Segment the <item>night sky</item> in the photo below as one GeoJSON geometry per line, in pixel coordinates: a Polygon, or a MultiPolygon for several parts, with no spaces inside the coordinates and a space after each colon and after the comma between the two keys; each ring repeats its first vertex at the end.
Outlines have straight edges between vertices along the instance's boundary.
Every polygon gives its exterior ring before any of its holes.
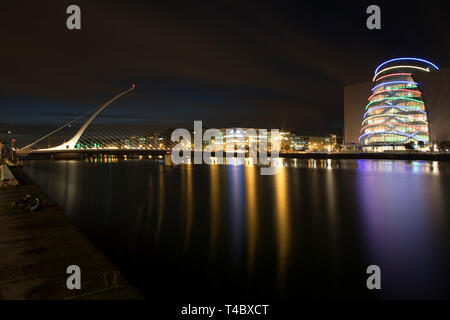
{"type": "Polygon", "coordinates": [[[20,145],[91,109],[136,82],[136,90],[111,105],[109,114],[131,123],[142,121],[160,126],[192,126],[193,120],[203,120],[204,127],[252,126],[256,127],[293,129],[321,134],[334,132],[341,135],[343,126],[343,85],[370,81],[374,69],[380,62],[394,57],[409,56],[429,59],[440,67],[450,67],[449,14],[439,3],[399,1],[395,4],[376,2],[381,7],[382,30],[366,29],[366,7],[375,2],[321,1],[278,1],[274,2],[214,1],[120,1],[40,0],[36,1],[0,1],[1,40],[0,133],[12,129],[20,145]],[[82,30],[71,31],[66,28],[66,7],[71,4],[80,5],[82,13],[82,30]]]}

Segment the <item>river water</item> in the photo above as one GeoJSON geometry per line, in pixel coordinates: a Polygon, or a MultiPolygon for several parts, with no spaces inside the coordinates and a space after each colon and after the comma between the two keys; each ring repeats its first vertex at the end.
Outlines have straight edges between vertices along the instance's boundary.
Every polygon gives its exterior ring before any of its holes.
{"type": "Polygon", "coordinates": [[[327,298],[449,298],[450,192],[450,162],[370,160],[316,160],[284,159],[274,176],[260,176],[259,167],[244,165],[187,165],[166,168],[161,160],[125,160],[96,158],[98,159],[49,161],[37,160],[24,162],[24,169],[49,196],[63,208],[65,213],[98,248],[150,299],[174,299],[186,301],[247,298],[264,299],[327,298]],[[381,290],[368,290],[366,285],[368,265],[378,265],[381,270],[381,290]]]}

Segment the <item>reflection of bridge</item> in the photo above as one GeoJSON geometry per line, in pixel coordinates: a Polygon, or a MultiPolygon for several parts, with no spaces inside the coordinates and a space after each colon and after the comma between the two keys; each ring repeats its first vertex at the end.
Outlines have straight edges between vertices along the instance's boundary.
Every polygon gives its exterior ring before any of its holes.
{"type": "Polygon", "coordinates": [[[113,155],[161,155],[170,153],[171,146],[167,142],[167,134],[165,136],[160,133],[154,133],[138,134],[129,127],[119,124],[109,126],[110,131],[108,134],[105,129],[108,124],[101,124],[94,128],[90,127],[93,132],[87,135],[88,127],[92,122],[106,107],[119,98],[133,90],[135,86],[133,83],[132,87],[120,93],[100,106],[82,115],[63,125],[30,144],[16,151],[16,155],[20,157],[25,157],[29,156],[36,157],[50,156],[63,157],[74,157],[100,155],[104,154],[113,155]],[[75,134],[71,138],[56,146],[45,148],[33,148],[34,146],[65,128],[71,127],[72,123],[84,117],[88,117],[75,134]]]}

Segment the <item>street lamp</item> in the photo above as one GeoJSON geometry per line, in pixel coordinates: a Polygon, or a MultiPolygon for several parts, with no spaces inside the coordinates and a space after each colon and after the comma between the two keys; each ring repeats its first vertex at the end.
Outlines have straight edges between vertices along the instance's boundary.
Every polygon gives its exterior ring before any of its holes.
{"type": "Polygon", "coordinates": [[[5,131],[4,134],[4,142],[6,146],[7,142],[8,138],[7,140],[7,135],[11,134],[12,133],[11,130],[7,130],[9,131],[5,131]]]}

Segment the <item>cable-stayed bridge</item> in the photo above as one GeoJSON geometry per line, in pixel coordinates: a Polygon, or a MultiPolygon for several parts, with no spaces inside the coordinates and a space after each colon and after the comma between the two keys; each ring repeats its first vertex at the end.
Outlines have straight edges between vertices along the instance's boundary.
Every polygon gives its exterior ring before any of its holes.
{"type": "Polygon", "coordinates": [[[171,135],[172,129],[157,129],[148,124],[131,124],[115,119],[102,119],[99,115],[102,111],[115,101],[133,90],[134,90],[134,84],[130,88],[118,94],[103,104],[72,120],[59,127],[28,145],[16,151],[16,155],[20,157],[39,156],[59,156],[68,155],[73,156],[96,155],[100,154],[117,155],[137,154],[142,155],[161,155],[170,153],[175,143],[171,141],[171,135]],[[82,122],[80,126],[74,134],[55,145],[51,145],[49,141],[56,141],[57,137],[63,133],[73,129],[78,122],[82,122]]]}

